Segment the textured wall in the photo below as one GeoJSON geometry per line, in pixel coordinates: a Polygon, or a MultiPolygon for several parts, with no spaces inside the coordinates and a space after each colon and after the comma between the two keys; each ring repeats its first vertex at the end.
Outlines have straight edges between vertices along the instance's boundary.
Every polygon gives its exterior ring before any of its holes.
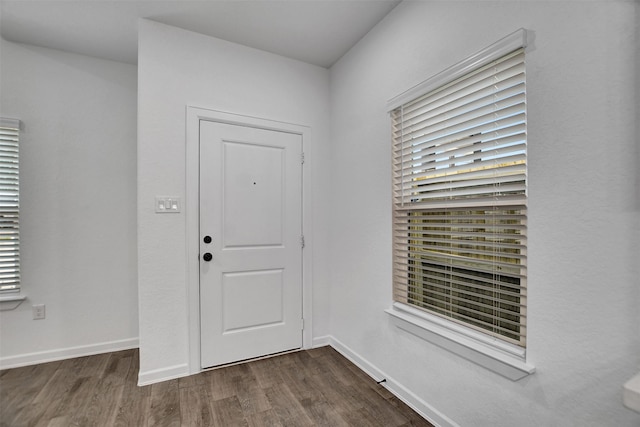
{"type": "Polygon", "coordinates": [[[158,376],[183,373],[189,360],[185,214],[158,215],[154,213],[154,197],[158,195],[185,197],[185,110],[187,105],[307,126],[312,130],[312,152],[308,154],[312,165],[313,189],[306,197],[312,197],[314,224],[313,258],[314,335],[325,335],[328,331],[328,291],[326,260],[326,198],[328,169],[322,167],[328,162],[328,70],[268,53],[150,21],[141,20],[139,35],[138,233],[141,375],[158,376]]]}
{"type": "Polygon", "coordinates": [[[458,424],[465,426],[638,426],[640,415],[622,407],[620,386],[638,370],[640,359],[640,270],[640,213],[638,199],[638,136],[636,132],[635,95],[638,82],[635,2],[482,2],[460,1],[456,2],[403,2],[331,69],[332,157],[331,205],[337,207],[332,218],[330,244],[332,281],[331,332],[338,340],[458,424]],[[528,361],[538,367],[535,374],[515,383],[394,327],[383,310],[391,305],[391,205],[390,124],[384,105],[394,96],[522,27],[533,32],[534,40],[527,53],[529,186],[529,264],[528,361]]]}
{"type": "Polygon", "coordinates": [[[14,310],[0,312],[0,355],[3,365],[68,356],[126,346],[136,345],[138,333],[136,270],[136,68],[130,65],[26,45],[16,44],[1,40],[0,115],[22,119],[24,126],[20,141],[21,169],[21,258],[22,292],[29,298],[14,310]],[[46,304],[46,320],[32,320],[31,304],[46,304]]]}

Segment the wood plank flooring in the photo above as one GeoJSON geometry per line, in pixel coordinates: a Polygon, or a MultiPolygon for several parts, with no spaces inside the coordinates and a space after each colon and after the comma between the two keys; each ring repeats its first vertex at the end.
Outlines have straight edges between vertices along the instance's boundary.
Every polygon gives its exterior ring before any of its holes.
{"type": "Polygon", "coordinates": [[[138,350],[129,350],[0,371],[0,427],[40,426],[53,427],[84,426],[224,426],[260,427],[265,426],[433,426],[329,346],[316,349],[292,353],[213,370],[187,377],[142,387],[136,385],[139,366],[138,350]]]}

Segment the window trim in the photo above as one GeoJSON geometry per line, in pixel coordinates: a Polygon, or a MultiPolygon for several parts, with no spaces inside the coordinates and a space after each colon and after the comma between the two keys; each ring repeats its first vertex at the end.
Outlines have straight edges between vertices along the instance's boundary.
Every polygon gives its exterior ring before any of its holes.
{"type": "MultiPolygon", "coordinates": [[[[413,335],[437,345],[490,370],[514,381],[521,379],[535,372],[535,367],[526,361],[526,348],[516,346],[448,319],[433,315],[403,303],[393,302],[392,307],[385,311],[397,327],[413,335]]],[[[519,48],[526,48],[528,35],[526,30],[521,28],[488,47],[389,100],[387,104],[387,109],[389,113],[401,106],[437,88],[447,84],[470,72],[487,64],[519,48]]]]}
{"type": "Polygon", "coordinates": [[[513,381],[519,380],[535,372],[535,366],[526,362],[526,351],[523,349],[457,323],[422,311],[405,304],[394,302],[391,308],[384,310],[390,315],[395,326],[413,335],[447,350],[513,381]]]}

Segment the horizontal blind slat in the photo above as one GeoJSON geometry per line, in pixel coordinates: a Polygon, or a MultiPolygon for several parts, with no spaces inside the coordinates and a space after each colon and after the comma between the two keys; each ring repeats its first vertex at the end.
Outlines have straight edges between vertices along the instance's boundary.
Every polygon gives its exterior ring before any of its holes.
{"type": "Polygon", "coordinates": [[[486,148],[492,145],[510,145],[511,141],[503,141],[507,138],[520,135],[522,139],[526,138],[526,126],[523,119],[524,116],[511,117],[508,122],[504,122],[500,128],[496,128],[496,123],[484,124],[485,128],[479,129],[477,133],[471,135],[466,130],[453,135],[455,138],[445,137],[440,139],[430,140],[413,140],[416,144],[404,146],[398,141],[393,150],[395,164],[412,161],[429,156],[442,151],[442,146],[446,145],[450,140],[458,144],[460,149],[477,144],[481,146],[473,148],[486,148]]]}
{"type": "Polygon", "coordinates": [[[404,105],[404,116],[407,120],[411,120],[416,111],[428,105],[432,105],[438,101],[451,95],[460,90],[490,79],[500,80],[506,74],[515,67],[517,67],[524,62],[524,53],[520,52],[500,59],[460,78],[451,82],[444,86],[420,97],[404,105]]]}
{"type": "MultiPolygon", "coordinates": [[[[525,141],[526,137],[524,124],[518,123],[507,128],[488,134],[479,134],[468,137],[458,143],[456,147],[451,148],[448,152],[449,156],[458,156],[463,153],[472,152],[485,152],[489,150],[501,149],[525,141]]],[[[441,145],[425,144],[419,147],[414,146],[411,150],[402,150],[394,152],[394,165],[399,165],[402,163],[419,163],[428,161],[431,156],[442,151],[441,145]]]]}
{"type": "MultiPolygon", "coordinates": [[[[20,286],[19,205],[19,128],[0,127],[0,291],[12,291],[19,290],[20,286]]],[[[14,120],[0,119],[0,123],[20,123],[14,120]]]]}
{"type": "Polygon", "coordinates": [[[394,299],[414,306],[524,346],[526,307],[526,202],[527,198],[526,137],[526,99],[524,51],[519,49],[405,104],[392,112],[393,230],[394,299]]]}
{"type": "Polygon", "coordinates": [[[493,111],[487,112],[480,116],[466,115],[460,118],[451,126],[423,130],[419,133],[404,134],[401,142],[403,148],[409,148],[414,146],[414,142],[419,143],[427,142],[432,143],[437,142],[441,145],[445,146],[449,144],[454,144],[466,137],[501,128],[516,123],[522,123],[524,120],[524,104],[516,104],[493,111]]]}
{"type": "Polygon", "coordinates": [[[408,123],[410,133],[418,134],[423,130],[446,122],[448,126],[454,124],[460,121],[459,117],[467,116],[471,114],[477,116],[481,115],[482,110],[503,108],[507,106],[521,103],[524,97],[524,74],[510,79],[514,85],[508,85],[504,86],[497,82],[492,82],[489,85],[481,87],[475,92],[463,97],[452,99],[450,103],[443,104],[434,110],[427,111],[423,114],[415,117],[408,123]]]}
{"type": "Polygon", "coordinates": [[[489,197],[463,200],[465,199],[440,200],[430,201],[427,203],[422,202],[404,205],[399,198],[395,201],[395,209],[399,210],[430,209],[434,210],[454,208],[465,208],[482,207],[492,203],[495,207],[504,206],[510,206],[516,203],[526,201],[526,197],[522,195],[506,195],[498,197],[489,197]]]}

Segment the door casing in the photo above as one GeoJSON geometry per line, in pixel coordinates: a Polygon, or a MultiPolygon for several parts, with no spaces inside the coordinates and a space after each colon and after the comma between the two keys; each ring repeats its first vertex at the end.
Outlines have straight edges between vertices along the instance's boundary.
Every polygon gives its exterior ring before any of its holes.
{"type": "Polygon", "coordinates": [[[302,252],[302,293],[303,297],[302,306],[304,326],[303,335],[303,349],[309,349],[313,346],[312,323],[312,245],[311,184],[311,128],[299,125],[191,106],[186,107],[186,183],[184,207],[186,224],[186,265],[188,316],[187,322],[189,329],[189,374],[201,372],[200,336],[199,253],[200,247],[199,212],[199,125],[201,120],[218,122],[298,134],[302,136],[304,159],[302,174],[302,224],[305,246],[302,252]]]}

